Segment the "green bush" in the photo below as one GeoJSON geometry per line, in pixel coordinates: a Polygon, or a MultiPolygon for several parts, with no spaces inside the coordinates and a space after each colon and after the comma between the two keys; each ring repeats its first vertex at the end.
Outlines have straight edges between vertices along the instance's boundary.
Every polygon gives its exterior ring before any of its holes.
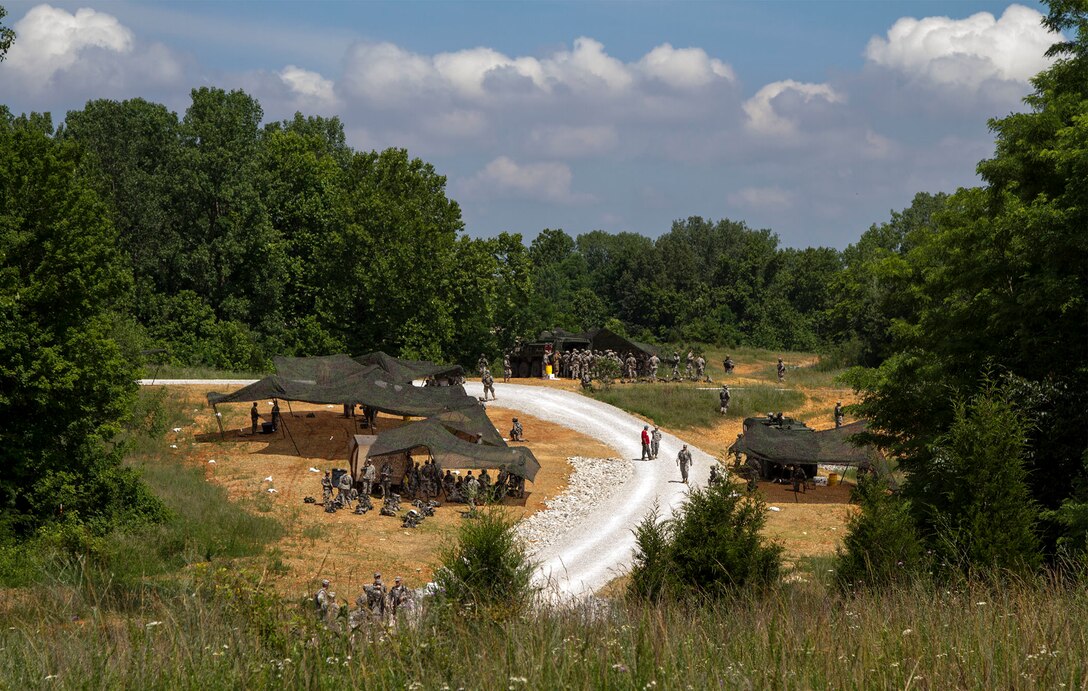
{"type": "Polygon", "coordinates": [[[636,555],[628,593],[638,598],[660,599],[666,597],[684,599],[691,596],[716,597],[752,588],[762,590],[776,583],[780,575],[782,546],[767,542],[760,533],[766,521],[766,504],[758,493],[739,494],[730,484],[720,484],[707,488],[693,488],[672,521],[660,522],[655,508],[636,529],[636,555]]]}
{"type": "Polygon", "coordinates": [[[836,579],[842,588],[881,587],[909,582],[928,571],[928,561],[914,524],[907,501],[888,492],[887,485],[881,480],[863,478],[853,490],[853,500],[859,504],[861,510],[849,518],[843,547],[838,550],[835,568],[836,579]]]}
{"type": "Polygon", "coordinates": [[[461,526],[456,544],[441,554],[441,567],[436,570],[436,581],[451,601],[478,611],[501,615],[519,613],[530,603],[533,594],[532,577],[535,567],[514,532],[514,522],[507,519],[499,509],[486,509],[477,512],[475,518],[466,519],[461,526]]]}

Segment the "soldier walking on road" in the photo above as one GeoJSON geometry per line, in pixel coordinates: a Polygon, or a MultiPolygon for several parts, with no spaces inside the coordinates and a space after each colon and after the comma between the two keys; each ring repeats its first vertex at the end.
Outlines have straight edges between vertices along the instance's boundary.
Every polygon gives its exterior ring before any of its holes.
{"type": "Polygon", "coordinates": [[[691,453],[688,449],[686,443],[678,454],[677,463],[680,468],[683,483],[688,485],[688,479],[689,469],[693,462],[691,453]]]}
{"type": "Polygon", "coordinates": [[[727,415],[729,403],[731,398],[731,394],[727,385],[723,384],[719,393],[720,403],[720,415],[724,416],[727,415]]]}
{"type": "Polygon", "coordinates": [[[645,425],[641,433],[642,451],[641,460],[652,460],[651,445],[651,439],[648,425],[645,425]]]}
{"type": "Polygon", "coordinates": [[[662,438],[662,434],[659,429],[659,428],[656,424],[651,434],[651,458],[656,460],[658,456],[660,442],[662,438]]]}
{"type": "Polygon", "coordinates": [[[482,376],[482,382],[484,389],[484,400],[487,401],[489,392],[491,400],[495,400],[496,398],[494,386],[494,380],[489,369],[485,369],[482,376]]]}
{"type": "Polygon", "coordinates": [[[508,353],[504,355],[503,364],[503,369],[504,383],[508,383],[510,378],[512,377],[512,367],[509,355],[508,353]]]}

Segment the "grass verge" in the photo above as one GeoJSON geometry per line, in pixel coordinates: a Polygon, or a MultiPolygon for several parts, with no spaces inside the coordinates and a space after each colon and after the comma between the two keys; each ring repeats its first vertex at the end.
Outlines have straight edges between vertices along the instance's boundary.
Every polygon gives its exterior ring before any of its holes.
{"type": "MultiPolygon", "coordinates": [[[[651,420],[655,423],[673,429],[686,429],[696,427],[710,427],[720,422],[718,390],[712,387],[701,387],[691,383],[669,384],[645,384],[616,385],[593,392],[594,398],[651,420]]],[[[780,389],[770,386],[751,386],[747,387],[731,387],[732,395],[728,417],[741,418],[764,414],[771,411],[788,413],[801,407],[806,399],[803,393],[790,389],[780,389]]]]}

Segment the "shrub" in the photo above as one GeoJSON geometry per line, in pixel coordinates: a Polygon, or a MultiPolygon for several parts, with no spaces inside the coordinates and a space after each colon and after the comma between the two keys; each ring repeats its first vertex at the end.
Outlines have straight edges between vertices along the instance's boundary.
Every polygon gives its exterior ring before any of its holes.
{"type": "Polygon", "coordinates": [[[860,505],[860,511],[849,518],[843,547],[837,551],[835,575],[839,585],[845,588],[880,587],[906,582],[927,570],[926,555],[918,536],[907,501],[888,492],[887,486],[882,480],[862,478],[853,493],[853,500],[860,505]]]}
{"type": "Polygon", "coordinates": [[[535,567],[514,532],[514,522],[497,509],[487,509],[477,512],[475,518],[465,520],[461,526],[456,544],[442,553],[440,568],[436,569],[436,582],[451,601],[494,614],[518,613],[530,602],[533,592],[531,580],[535,567]]]}
{"type": "Polygon", "coordinates": [[[706,488],[693,488],[672,521],[660,522],[656,508],[635,529],[637,550],[628,593],[639,598],[659,599],[664,596],[682,599],[692,595],[717,597],[749,588],[762,589],[777,582],[781,569],[781,546],[766,541],[760,533],[766,521],[766,505],[760,494],[739,494],[730,484],[721,484],[706,488]]]}

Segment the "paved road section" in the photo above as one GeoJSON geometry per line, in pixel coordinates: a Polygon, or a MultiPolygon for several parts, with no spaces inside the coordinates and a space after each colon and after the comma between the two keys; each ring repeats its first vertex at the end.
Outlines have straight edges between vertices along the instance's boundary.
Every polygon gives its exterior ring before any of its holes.
{"type": "MultiPolygon", "coordinates": [[[[537,578],[557,595],[576,597],[591,594],[631,566],[634,546],[633,529],[657,501],[662,517],[669,517],[686,495],[687,487],[680,482],[680,472],[675,460],[683,442],[670,434],[663,434],[658,461],[641,461],[640,433],[645,422],[617,408],[571,391],[537,386],[496,383],[496,406],[521,412],[565,426],[595,439],[614,450],[617,456],[631,461],[634,472],[609,501],[600,503],[576,525],[555,527],[564,534],[534,556],[541,563],[537,578]]],[[[694,463],[689,480],[693,485],[705,486],[713,457],[691,446],[694,463]]],[[[252,381],[234,380],[157,380],[155,385],[248,385],[252,381]]],[[[466,390],[470,395],[483,396],[482,384],[468,381],[466,390]]],[[[526,438],[533,439],[533,429],[525,429],[526,438]]],[[[150,380],[142,380],[140,384],[151,384],[150,380]]]]}

